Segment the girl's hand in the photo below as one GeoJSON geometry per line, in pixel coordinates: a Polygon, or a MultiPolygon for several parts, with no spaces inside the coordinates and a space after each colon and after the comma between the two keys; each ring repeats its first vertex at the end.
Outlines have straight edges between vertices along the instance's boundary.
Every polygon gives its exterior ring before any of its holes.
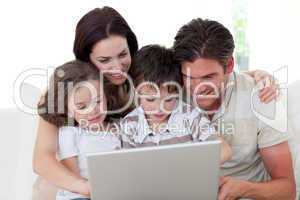
{"type": "Polygon", "coordinates": [[[258,85],[260,89],[259,96],[260,100],[264,103],[268,103],[272,101],[272,100],[276,100],[276,99],[279,95],[279,87],[276,83],[276,79],[270,74],[269,73],[262,70],[253,70],[255,71],[251,71],[245,72],[249,75],[253,77],[255,81],[258,85]]]}
{"type": "Polygon", "coordinates": [[[85,179],[79,179],[78,181],[74,183],[74,190],[75,190],[74,192],[78,193],[85,196],[90,197],[91,188],[89,182],[85,179]]]}

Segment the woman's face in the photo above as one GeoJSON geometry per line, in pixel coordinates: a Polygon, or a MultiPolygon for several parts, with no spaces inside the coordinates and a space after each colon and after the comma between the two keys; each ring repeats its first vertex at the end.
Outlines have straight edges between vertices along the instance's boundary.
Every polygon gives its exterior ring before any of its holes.
{"type": "Polygon", "coordinates": [[[125,75],[128,71],[131,64],[131,57],[129,49],[126,38],[121,36],[116,35],[112,35],[98,42],[93,46],[92,51],[90,55],[90,59],[93,64],[100,70],[109,81],[115,85],[120,85],[124,83],[126,79],[125,75]]]}

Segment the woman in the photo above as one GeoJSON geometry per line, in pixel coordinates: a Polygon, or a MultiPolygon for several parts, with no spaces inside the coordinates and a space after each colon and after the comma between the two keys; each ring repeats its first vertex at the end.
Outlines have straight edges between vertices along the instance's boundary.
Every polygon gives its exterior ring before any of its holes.
{"type": "MultiPolygon", "coordinates": [[[[130,103],[129,99],[131,94],[129,84],[124,75],[127,71],[130,76],[130,67],[132,62],[132,58],[135,54],[138,48],[137,40],[135,35],[128,25],[124,18],[115,10],[109,7],[97,8],[84,15],[78,23],[76,29],[76,34],[74,44],[74,53],[76,58],[83,61],[91,63],[99,69],[102,73],[116,88],[110,92],[115,92],[115,97],[116,101],[111,110],[118,110],[119,114],[115,114],[115,118],[120,118],[130,110],[130,103]]],[[[89,195],[89,186],[87,181],[68,170],[64,166],[58,162],[56,158],[58,135],[58,128],[40,117],[37,137],[35,146],[33,163],[34,171],[45,179],[61,188],[77,193],[85,195],[89,195]]],[[[260,98],[266,102],[270,101],[274,96],[274,89],[263,89],[260,94],[260,98]]],[[[269,76],[259,71],[251,74],[256,80],[269,76]]]]}

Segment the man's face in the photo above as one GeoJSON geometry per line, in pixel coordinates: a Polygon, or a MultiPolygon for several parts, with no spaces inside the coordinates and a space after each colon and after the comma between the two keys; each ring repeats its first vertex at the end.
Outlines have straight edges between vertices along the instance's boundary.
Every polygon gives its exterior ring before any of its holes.
{"type": "Polygon", "coordinates": [[[221,101],[221,94],[222,88],[228,79],[228,75],[232,72],[233,65],[233,61],[231,57],[228,68],[224,72],[224,67],[217,61],[212,59],[198,58],[192,62],[186,61],[181,63],[181,69],[185,88],[190,95],[191,95],[193,99],[193,103],[198,106],[202,109],[210,111],[218,109],[220,105],[221,101]]]}

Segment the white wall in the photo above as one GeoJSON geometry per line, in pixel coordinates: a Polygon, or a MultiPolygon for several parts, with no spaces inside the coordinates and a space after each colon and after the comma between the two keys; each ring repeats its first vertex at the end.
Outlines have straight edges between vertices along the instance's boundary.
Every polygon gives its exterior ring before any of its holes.
{"type": "MultiPolygon", "coordinates": [[[[0,98],[0,108],[13,107],[12,94],[13,83],[19,73],[26,69],[33,68],[45,68],[51,66],[56,66],[74,58],[72,51],[75,27],[78,20],[88,11],[96,7],[100,7],[107,5],[114,7],[125,17],[137,35],[140,45],[155,43],[163,44],[167,46],[171,46],[175,34],[179,28],[193,18],[198,17],[209,18],[218,20],[231,28],[231,0],[225,0],[221,1],[213,0],[208,0],[162,1],[157,0],[149,1],[112,0],[66,1],[53,0],[49,1],[28,0],[26,1],[7,0],[0,3],[0,22],[1,26],[0,49],[2,71],[0,79],[0,91],[5,92],[5,98],[0,98]]],[[[40,88],[45,88],[45,80],[40,80],[36,77],[28,81],[40,88]]]]}
{"type": "Polygon", "coordinates": [[[251,0],[249,3],[249,28],[247,31],[250,47],[250,69],[258,68],[266,70],[271,73],[284,65],[288,66],[288,83],[291,83],[297,80],[300,80],[300,62],[299,58],[300,38],[300,0],[288,0],[284,1],[278,0],[266,0],[262,1],[256,0],[251,0]]]}

